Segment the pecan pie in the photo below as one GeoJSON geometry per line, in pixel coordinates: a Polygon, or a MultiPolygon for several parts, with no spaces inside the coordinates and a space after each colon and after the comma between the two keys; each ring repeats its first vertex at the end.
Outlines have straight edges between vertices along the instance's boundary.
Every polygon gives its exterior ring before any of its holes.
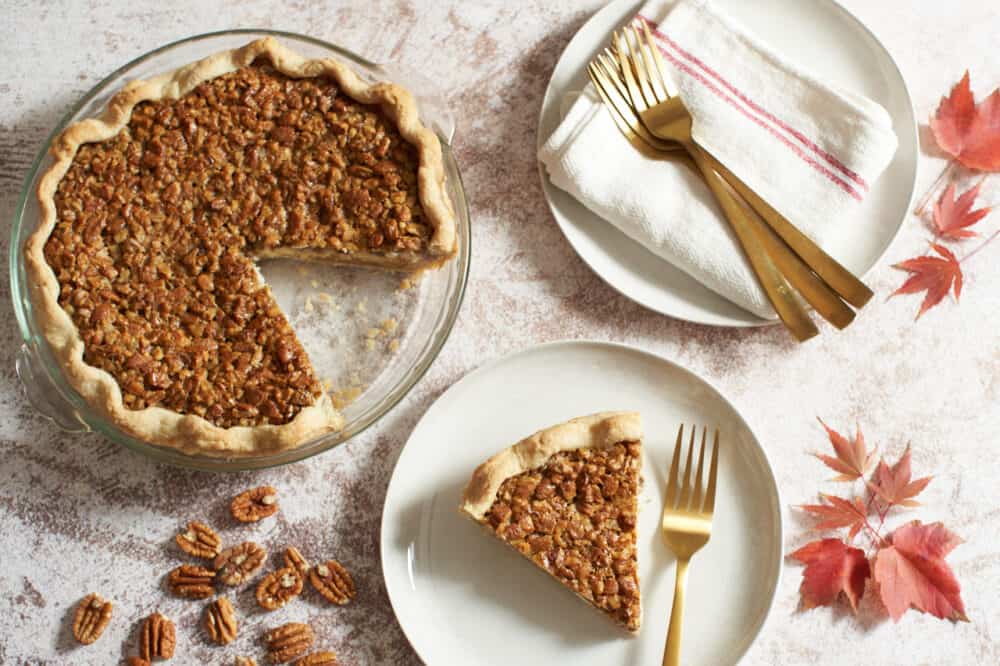
{"type": "Polygon", "coordinates": [[[638,632],[642,618],[636,546],[637,501],[640,483],[642,430],[638,413],[617,412],[583,417],[543,430],[498,453],[477,468],[465,490],[461,510],[629,632],[638,632]]]}
{"type": "Polygon", "coordinates": [[[38,322],[75,390],[127,432],[148,441],[198,452],[237,456],[287,448],[341,426],[342,420],[316,377],[313,366],[256,268],[254,261],[277,256],[365,265],[397,270],[420,270],[441,265],[456,253],[455,221],[446,193],[441,148],[436,135],[421,123],[413,97],[396,84],[368,84],[336,60],[307,60],[268,37],[146,81],[133,81],[112,98],[102,116],[72,125],[53,144],[54,163],[40,181],[41,224],[26,246],[26,260],[38,322]]]}

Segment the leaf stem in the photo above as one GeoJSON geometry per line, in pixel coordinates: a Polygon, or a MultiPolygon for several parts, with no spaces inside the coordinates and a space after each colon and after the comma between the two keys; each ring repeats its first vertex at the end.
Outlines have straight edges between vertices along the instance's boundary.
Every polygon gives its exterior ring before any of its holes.
{"type": "Polygon", "coordinates": [[[969,259],[983,249],[993,241],[1000,235],[1000,229],[998,229],[981,244],[976,248],[967,254],[961,259],[960,258],[959,263],[962,263],[969,259]]]}
{"type": "Polygon", "coordinates": [[[938,177],[921,199],[920,202],[914,212],[918,216],[922,215],[934,193],[938,190],[944,181],[950,174],[957,162],[952,158],[947,164],[938,177]]]}

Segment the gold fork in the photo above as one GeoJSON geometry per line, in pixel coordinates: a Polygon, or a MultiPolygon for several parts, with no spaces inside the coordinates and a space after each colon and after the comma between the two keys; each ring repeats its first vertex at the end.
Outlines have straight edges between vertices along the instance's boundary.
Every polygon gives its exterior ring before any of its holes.
{"type": "Polygon", "coordinates": [[[711,534],[717,477],[719,446],[719,430],[715,431],[707,490],[702,491],[703,468],[707,435],[707,427],[703,429],[695,479],[692,486],[691,479],[692,458],[695,445],[696,427],[692,427],[685,468],[684,478],[677,499],[679,466],[684,428],[682,423],[678,432],[668,480],[661,523],[664,542],[677,558],[675,590],[668,633],[662,662],[662,666],[677,666],[680,662],[683,615],[688,568],[691,557],[709,541],[711,534]]]}
{"type": "MultiPolygon", "coordinates": [[[[766,229],[745,206],[739,204],[721,177],[710,169],[702,174],[731,225],[757,279],[782,322],[797,340],[804,341],[818,334],[817,328],[789,285],[762,239],[766,229]]],[[[607,70],[601,55],[587,66],[590,77],[619,130],[634,147],[651,159],[682,159],[686,156],[676,143],[663,141],[652,136],[642,125],[612,73],[607,70]]]]}
{"type": "MultiPolygon", "coordinates": [[[[625,27],[621,38],[615,35],[615,45],[630,98],[643,123],[653,135],[666,139],[673,139],[678,116],[685,115],[690,118],[668,73],[659,48],[646,22],[641,20],[642,34],[632,25],[625,27]]],[[[820,248],[709,153],[702,151],[707,161],[727,182],[764,220],[771,228],[832,291],[855,307],[861,308],[872,298],[873,292],[859,279],[820,248]]],[[[820,292],[817,297],[828,301],[825,293],[820,292]]],[[[690,141],[690,135],[688,130],[684,139],[690,141]]],[[[835,309],[834,303],[826,306],[835,309]]],[[[822,313],[819,307],[812,303],[822,313]]]]}

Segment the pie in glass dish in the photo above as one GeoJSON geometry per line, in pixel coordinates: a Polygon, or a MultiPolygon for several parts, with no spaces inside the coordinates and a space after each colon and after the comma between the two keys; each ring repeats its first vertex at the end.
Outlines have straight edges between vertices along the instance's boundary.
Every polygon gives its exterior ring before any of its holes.
{"type": "Polygon", "coordinates": [[[71,386],[98,411],[135,438],[195,453],[236,456],[286,450],[342,426],[344,420],[324,391],[303,348],[258,271],[255,261],[276,256],[413,272],[438,267],[456,255],[456,222],[446,191],[441,147],[435,133],[421,123],[413,96],[397,84],[366,82],[337,60],[308,60],[269,37],[147,80],[130,82],[110,100],[101,116],[71,125],[52,144],[53,163],[38,183],[41,222],[26,244],[25,259],[36,320],[71,386]]]}
{"type": "Polygon", "coordinates": [[[636,531],[642,457],[642,428],[638,412],[606,412],[576,419],[542,430],[494,455],[476,469],[465,489],[460,509],[499,540],[512,547],[582,599],[628,631],[637,634],[641,623],[641,604],[637,560],[636,531]]]}

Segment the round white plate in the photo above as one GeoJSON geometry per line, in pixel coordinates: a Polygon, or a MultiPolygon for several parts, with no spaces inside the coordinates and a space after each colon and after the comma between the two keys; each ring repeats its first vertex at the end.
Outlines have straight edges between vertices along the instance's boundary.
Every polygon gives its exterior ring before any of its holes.
{"type": "MultiPolygon", "coordinates": [[[[851,233],[841,233],[825,249],[855,274],[864,275],[878,263],[896,236],[910,208],[917,172],[918,128],[909,93],[896,63],[878,40],[861,22],[832,0],[714,0],[721,7],[779,52],[825,79],[881,103],[891,115],[900,144],[892,162],[856,211],[837,222],[848,226],[851,233]]],[[[683,320],[718,326],[746,326],[776,323],[756,317],[712,292],[691,277],[654,255],[549,182],[544,167],[540,165],[544,192],[557,223],[581,258],[609,285],[647,308],[683,320]]],[[[586,64],[607,43],[611,31],[631,19],[643,3],[632,0],[617,0],[595,14],[578,32],[566,47],[553,73],[543,101],[538,130],[539,149],[560,122],[562,101],[567,93],[582,90],[587,83],[586,64]]]]}
{"type": "Polygon", "coordinates": [[[535,347],[497,360],[467,375],[444,393],[424,415],[397,461],[384,507],[380,547],[386,586],[399,622],[416,651],[428,665],[595,665],[660,663],[673,596],[674,560],[658,533],[662,494],[679,423],[718,426],[722,433],[716,510],[711,541],[692,561],[685,618],[684,664],[734,665],[757,636],[769,612],[782,567],[782,528],[779,495],[766,453],[738,411],[708,383],[669,360],[625,346],[596,342],[560,342],[535,347]],[[526,559],[487,534],[457,511],[461,493],[474,468],[488,457],[537,430],[577,416],[604,410],[636,410],[642,413],[645,436],[644,486],[640,500],[639,559],[644,615],[641,635],[632,638],[565,590],[526,559]]]}

